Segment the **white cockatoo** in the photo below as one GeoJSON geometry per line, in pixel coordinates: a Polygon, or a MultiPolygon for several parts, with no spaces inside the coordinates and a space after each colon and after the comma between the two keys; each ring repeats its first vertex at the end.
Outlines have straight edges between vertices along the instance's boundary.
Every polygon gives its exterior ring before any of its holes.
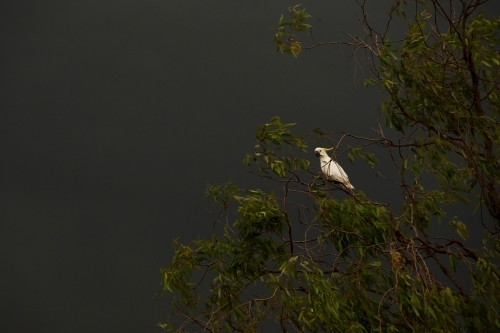
{"type": "Polygon", "coordinates": [[[319,147],[315,149],[315,156],[319,157],[322,171],[329,181],[332,181],[336,183],[339,183],[346,187],[347,189],[352,190],[354,189],[353,185],[350,182],[347,175],[339,164],[327,155],[326,151],[333,149],[332,147],[328,149],[319,147]]]}

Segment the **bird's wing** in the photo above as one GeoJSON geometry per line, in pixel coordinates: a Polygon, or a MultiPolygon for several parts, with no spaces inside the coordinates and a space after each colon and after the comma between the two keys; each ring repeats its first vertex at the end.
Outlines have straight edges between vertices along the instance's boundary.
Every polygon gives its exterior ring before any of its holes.
{"type": "Polygon", "coordinates": [[[325,173],[327,176],[333,180],[338,181],[342,183],[349,183],[349,179],[347,175],[342,168],[337,162],[332,159],[330,161],[326,163],[324,167],[326,172],[325,173]]]}
{"type": "Polygon", "coordinates": [[[349,179],[346,173],[340,165],[335,161],[334,161],[338,168],[339,173],[341,178],[342,179],[347,183],[349,183],[349,179]]]}

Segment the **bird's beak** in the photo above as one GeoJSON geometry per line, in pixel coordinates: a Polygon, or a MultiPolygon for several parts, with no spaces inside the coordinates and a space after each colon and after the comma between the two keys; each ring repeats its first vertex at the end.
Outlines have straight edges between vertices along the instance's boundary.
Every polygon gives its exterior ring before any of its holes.
{"type": "Polygon", "coordinates": [[[320,156],[320,152],[319,151],[315,151],[315,154],[318,158],[320,156]]]}

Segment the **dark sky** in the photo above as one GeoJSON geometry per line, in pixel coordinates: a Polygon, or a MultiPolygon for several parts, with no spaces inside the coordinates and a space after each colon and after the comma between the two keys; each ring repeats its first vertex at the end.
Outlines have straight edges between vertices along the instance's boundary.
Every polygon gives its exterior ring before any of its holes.
{"type": "MultiPolygon", "coordinates": [[[[87,0],[83,1],[9,1],[0,5],[0,183],[0,325],[3,332],[153,332],[157,322],[165,319],[169,312],[166,302],[154,300],[154,293],[161,290],[159,268],[168,266],[172,253],[172,239],[179,236],[184,243],[209,233],[212,220],[203,194],[207,182],[246,181],[242,157],[254,147],[253,133],[257,125],[278,114],[287,122],[299,122],[297,132],[306,134],[316,127],[329,131],[368,132],[375,122],[380,98],[375,90],[353,89],[356,62],[345,57],[336,46],[302,53],[298,59],[276,53],[272,40],[272,27],[292,3],[288,1],[251,1],[87,0]]],[[[341,31],[359,31],[354,14],[355,7],[348,1],[314,1],[304,5],[313,16],[311,22],[319,39],[332,40],[342,37],[341,31]]],[[[357,172],[350,165],[348,174],[356,187],[374,174],[357,172]]]]}

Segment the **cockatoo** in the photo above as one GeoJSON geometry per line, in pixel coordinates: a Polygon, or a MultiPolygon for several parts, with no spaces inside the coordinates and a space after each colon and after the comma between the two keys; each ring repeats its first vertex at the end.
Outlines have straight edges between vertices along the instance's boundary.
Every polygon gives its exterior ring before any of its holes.
{"type": "Polygon", "coordinates": [[[347,175],[339,164],[327,155],[326,151],[333,149],[332,147],[328,149],[319,147],[315,149],[315,156],[319,157],[322,171],[329,181],[332,181],[341,184],[350,190],[354,189],[353,185],[350,182],[347,175]]]}

